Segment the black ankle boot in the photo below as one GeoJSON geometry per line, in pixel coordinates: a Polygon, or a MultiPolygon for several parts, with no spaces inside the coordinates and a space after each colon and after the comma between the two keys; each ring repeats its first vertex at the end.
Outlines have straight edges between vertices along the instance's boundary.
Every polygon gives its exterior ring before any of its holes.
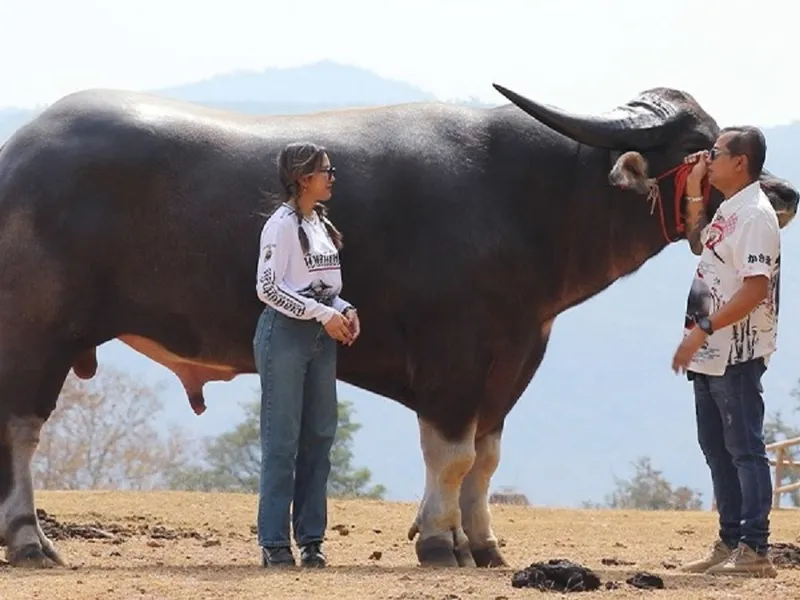
{"type": "Polygon", "coordinates": [[[312,542],[302,547],[301,552],[301,565],[305,567],[312,567],[321,568],[326,566],[326,558],[321,549],[321,542],[312,542]]]}
{"type": "Polygon", "coordinates": [[[294,566],[296,565],[295,560],[290,547],[286,546],[287,547],[266,548],[262,548],[262,567],[279,567],[294,566]]]}

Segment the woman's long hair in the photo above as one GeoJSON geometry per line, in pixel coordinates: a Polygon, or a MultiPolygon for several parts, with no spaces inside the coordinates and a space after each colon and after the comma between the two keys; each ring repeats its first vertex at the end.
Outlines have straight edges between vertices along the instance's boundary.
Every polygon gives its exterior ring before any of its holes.
{"type": "MultiPolygon", "coordinates": [[[[312,174],[318,170],[327,152],[324,147],[310,142],[295,142],[287,145],[278,155],[277,162],[279,180],[281,185],[281,194],[282,200],[288,202],[295,200],[295,211],[298,221],[298,236],[304,254],[308,254],[309,248],[308,237],[302,227],[303,216],[297,204],[300,192],[298,181],[304,176],[312,174]]],[[[324,204],[317,202],[313,209],[322,221],[334,245],[338,250],[342,248],[342,235],[329,219],[327,208],[324,204]]]]}

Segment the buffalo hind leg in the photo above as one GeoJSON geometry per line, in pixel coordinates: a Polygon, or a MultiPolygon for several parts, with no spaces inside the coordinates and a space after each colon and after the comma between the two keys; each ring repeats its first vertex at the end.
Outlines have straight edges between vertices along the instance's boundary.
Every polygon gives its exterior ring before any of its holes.
{"type": "Polygon", "coordinates": [[[475,422],[471,423],[459,440],[446,439],[433,424],[419,418],[420,440],[426,471],[424,495],[416,518],[407,536],[412,539],[419,533],[415,546],[418,559],[422,566],[476,566],[470,550],[470,544],[462,526],[459,498],[462,481],[471,468],[475,459],[475,422]]]}
{"type": "Polygon", "coordinates": [[[39,440],[40,432],[44,422],[41,418],[34,416],[21,417],[10,415],[3,422],[3,437],[0,443],[0,531],[6,543],[6,559],[12,566],[33,567],[45,567],[64,564],[53,544],[45,535],[38,520],[35,510],[31,465],[39,440]]]}
{"type": "Polygon", "coordinates": [[[497,539],[491,527],[491,516],[488,499],[491,479],[499,464],[500,458],[502,427],[476,440],[475,445],[476,456],[473,466],[464,479],[461,490],[460,501],[463,528],[468,538],[472,555],[477,567],[504,567],[508,565],[499,549],[497,539]]]}
{"type": "Polygon", "coordinates": [[[13,566],[44,567],[64,564],[53,544],[44,534],[36,515],[32,471],[32,461],[38,445],[42,428],[55,406],[71,363],[68,350],[46,336],[39,336],[29,330],[23,335],[0,321],[0,344],[11,351],[3,351],[0,357],[0,538],[5,539],[7,560],[13,566]]]}

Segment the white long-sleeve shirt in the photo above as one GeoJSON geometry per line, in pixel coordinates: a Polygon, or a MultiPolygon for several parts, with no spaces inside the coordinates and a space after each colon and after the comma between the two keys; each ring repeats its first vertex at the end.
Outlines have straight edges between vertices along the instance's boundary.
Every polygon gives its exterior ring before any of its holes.
{"type": "Polygon", "coordinates": [[[290,317],[305,320],[315,319],[324,324],[337,312],[342,312],[351,305],[339,296],[342,288],[339,254],[328,233],[323,222],[315,212],[298,223],[297,215],[292,207],[284,203],[275,210],[263,227],[260,238],[260,251],[257,269],[256,288],[258,296],[265,304],[290,317]],[[298,229],[302,225],[309,243],[309,252],[304,256],[300,243],[298,229]]]}

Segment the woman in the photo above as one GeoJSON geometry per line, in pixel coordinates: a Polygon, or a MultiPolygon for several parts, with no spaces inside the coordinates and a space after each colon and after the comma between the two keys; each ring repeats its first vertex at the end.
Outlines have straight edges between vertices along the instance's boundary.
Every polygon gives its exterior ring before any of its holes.
{"type": "Polygon", "coordinates": [[[336,381],[336,341],[351,345],[361,332],[356,309],[339,296],[342,286],[338,252],[342,244],[342,236],[327,218],[323,203],[331,197],[335,171],[324,148],[310,143],[291,143],[278,156],[278,168],[283,200],[262,228],[257,273],[257,295],[266,305],[259,319],[254,339],[254,354],[261,381],[261,432],[262,460],[258,517],[258,538],[264,567],[295,565],[289,537],[290,505],[293,501],[291,520],[295,542],[301,548],[301,565],[323,567],[327,562],[321,548],[327,523],[327,481],[330,471],[330,452],[338,424],[336,381]]]}

